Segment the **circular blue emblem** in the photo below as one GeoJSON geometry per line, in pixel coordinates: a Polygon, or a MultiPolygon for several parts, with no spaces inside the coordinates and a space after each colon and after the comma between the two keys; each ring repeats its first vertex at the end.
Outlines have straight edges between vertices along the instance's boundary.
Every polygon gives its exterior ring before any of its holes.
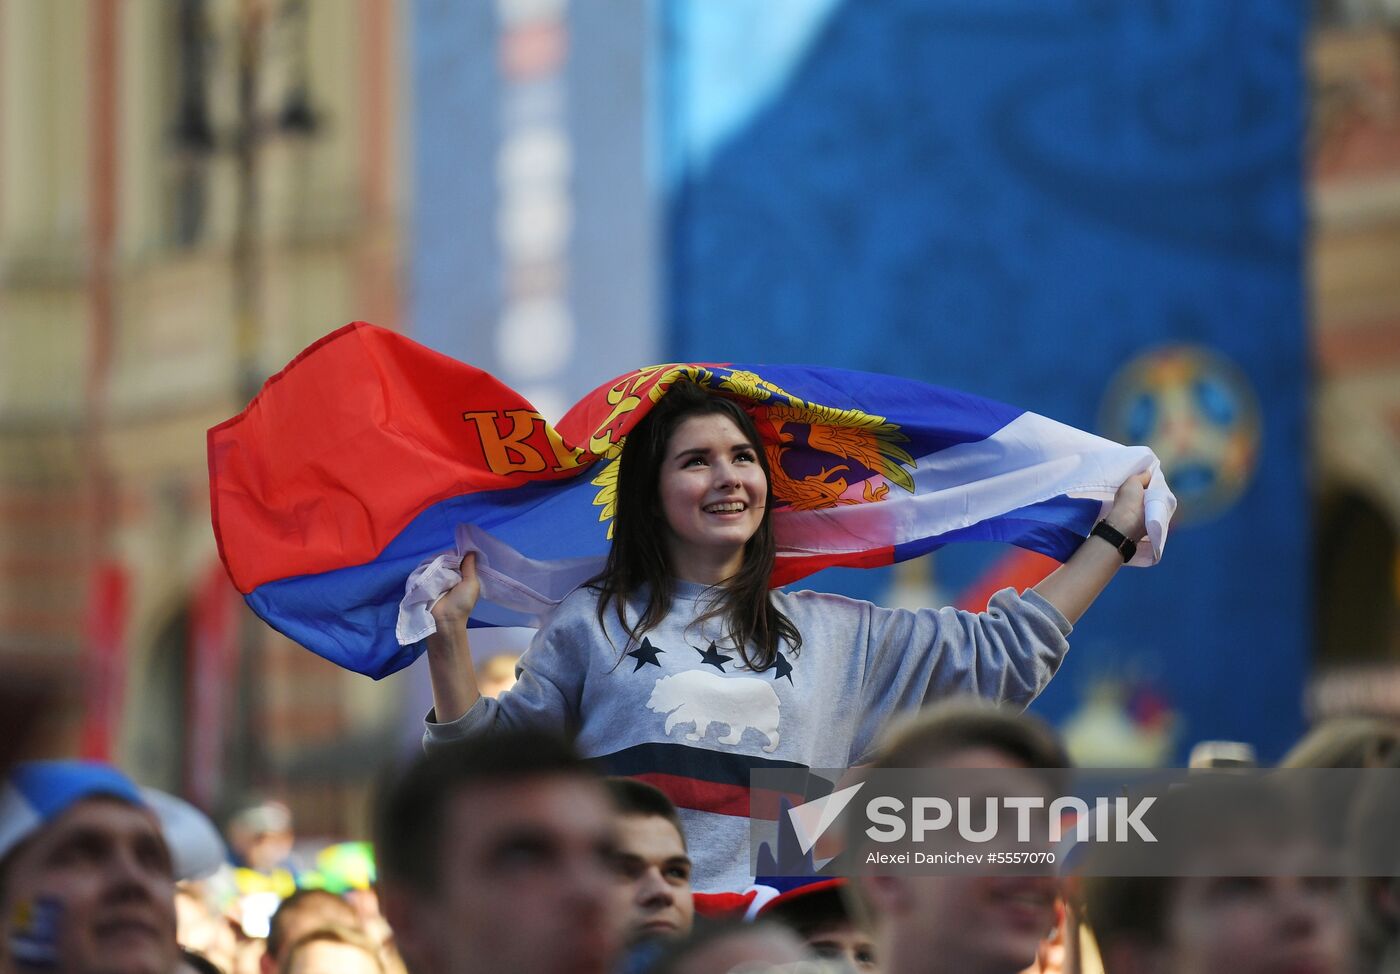
{"type": "Polygon", "coordinates": [[[1235,502],[1248,484],[1256,465],[1260,434],[1259,402],[1247,378],[1233,363],[1212,349],[1191,345],[1173,345],[1153,349],[1131,360],[1113,378],[1103,401],[1100,426],[1106,436],[1125,444],[1145,444],[1159,456],[1166,480],[1180,502],[1174,523],[1191,523],[1215,517],[1235,502]]]}

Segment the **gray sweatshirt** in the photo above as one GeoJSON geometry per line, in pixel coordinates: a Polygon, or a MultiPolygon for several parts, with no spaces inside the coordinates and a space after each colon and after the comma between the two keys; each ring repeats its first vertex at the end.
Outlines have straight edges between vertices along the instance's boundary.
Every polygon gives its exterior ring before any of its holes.
{"type": "MultiPolygon", "coordinates": [[[[581,752],[608,774],[634,776],[660,787],[678,805],[695,868],[696,891],[741,890],[750,884],[748,783],[750,770],[767,768],[844,768],[865,761],[890,716],[942,697],[967,694],[1024,707],[1047,685],[1067,650],[1070,625],[1056,609],[1034,592],[999,591],[980,615],[954,609],[893,610],[831,594],[773,592],[773,599],[803,635],[799,653],[786,646],[773,666],[757,673],[744,667],[739,652],[725,646],[720,622],[693,623],[708,605],[709,589],[680,581],[670,614],[637,644],[630,645],[609,604],[601,630],[596,615],[597,593],[583,587],[564,600],[521,659],[517,685],[497,700],[482,698],[456,722],[438,724],[429,713],[423,741],[428,748],[491,728],[545,727],[571,732],[581,752]]],[[[628,619],[636,619],[640,605],[632,603],[628,619]]]]}

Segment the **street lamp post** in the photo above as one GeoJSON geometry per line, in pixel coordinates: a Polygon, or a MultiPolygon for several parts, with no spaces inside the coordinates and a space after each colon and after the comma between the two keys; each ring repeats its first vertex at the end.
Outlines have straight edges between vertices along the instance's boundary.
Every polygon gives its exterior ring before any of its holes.
{"type": "MultiPolygon", "coordinates": [[[[213,38],[213,58],[205,56],[210,32],[206,29],[205,0],[181,0],[183,92],[174,132],[177,145],[201,166],[216,152],[231,152],[236,177],[235,218],[230,253],[235,365],[234,389],[240,405],[254,398],[266,376],[262,355],[265,292],[260,167],[263,147],[278,137],[305,137],[316,133],[320,123],[310,95],[306,55],[308,10],[305,0],[238,0],[236,20],[227,36],[213,38]],[[270,33],[285,29],[292,71],[281,109],[274,115],[265,114],[260,103],[270,33]],[[209,118],[205,72],[210,62],[227,64],[231,47],[236,74],[236,116],[223,132],[209,118]]],[[[240,624],[235,756],[231,769],[233,781],[245,783],[265,777],[268,757],[259,745],[256,687],[266,669],[265,627],[244,611],[240,624]]],[[[200,720],[200,714],[190,713],[189,720],[200,720]]]]}

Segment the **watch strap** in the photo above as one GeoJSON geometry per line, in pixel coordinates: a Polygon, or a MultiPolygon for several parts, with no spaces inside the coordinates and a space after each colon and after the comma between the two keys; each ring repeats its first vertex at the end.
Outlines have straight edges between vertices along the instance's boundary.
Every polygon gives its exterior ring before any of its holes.
{"type": "Polygon", "coordinates": [[[1135,541],[1129,539],[1120,532],[1111,526],[1104,520],[1100,520],[1091,531],[1091,537],[1098,537],[1106,541],[1114,547],[1120,554],[1124,563],[1130,561],[1135,554],[1138,546],[1135,541]]]}

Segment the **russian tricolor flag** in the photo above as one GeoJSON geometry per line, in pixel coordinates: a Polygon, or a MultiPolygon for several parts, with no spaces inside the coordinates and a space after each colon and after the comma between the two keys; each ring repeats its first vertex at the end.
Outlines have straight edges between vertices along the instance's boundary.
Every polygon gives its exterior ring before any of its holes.
{"type": "Polygon", "coordinates": [[[457,546],[459,525],[490,549],[490,575],[476,624],[519,622],[521,606],[546,602],[602,565],[615,501],[616,461],[627,434],[676,378],[686,377],[746,405],[758,425],[772,469],[779,556],[773,584],[786,584],[827,566],[885,566],[957,541],[1001,541],[1064,560],[1077,548],[1127,476],[1149,470],[1148,537],[1132,563],[1148,565],[1159,559],[1175,503],[1148,448],[1123,446],[1010,406],[905,379],[842,370],[795,366],[670,364],[632,371],[588,394],[554,427],[520,396],[488,374],[367,323],[352,323],[319,340],[270,380],[242,413],[208,431],[212,524],[228,574],[254,611],[273,627],[331,661],[378,679],[416,659],[422,645],[400,645],[395,633],[406,580],[422,562],[457,546]]]}

